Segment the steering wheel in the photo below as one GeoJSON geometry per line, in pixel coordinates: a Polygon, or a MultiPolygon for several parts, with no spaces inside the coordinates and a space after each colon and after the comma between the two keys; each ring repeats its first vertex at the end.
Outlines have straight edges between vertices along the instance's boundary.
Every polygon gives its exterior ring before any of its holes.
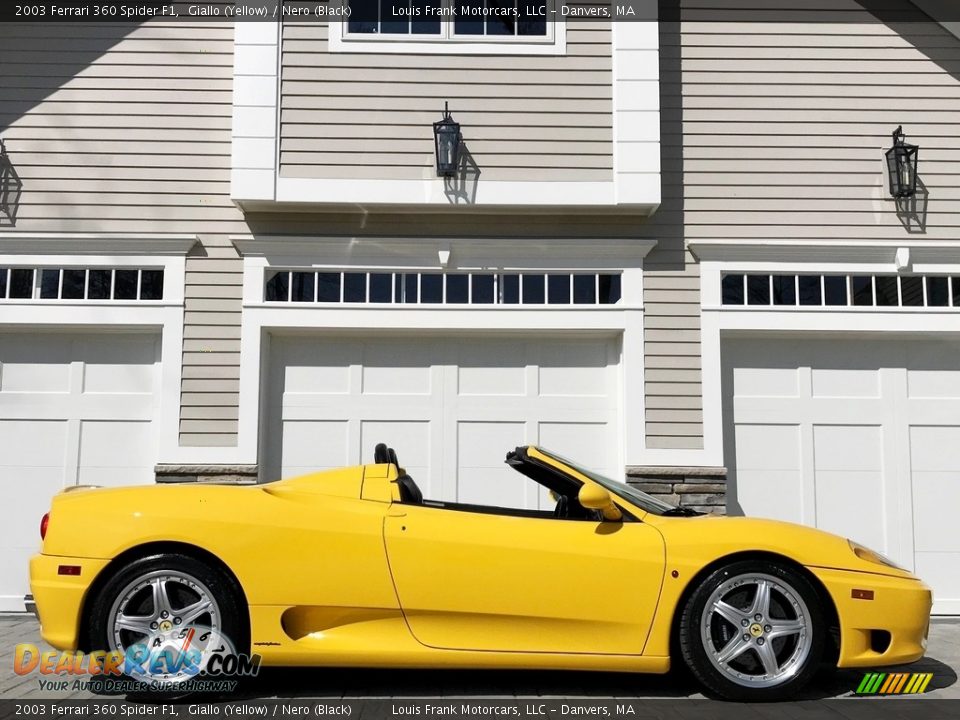
{"type": "Polygon", "coordinates": [[[567,518],[569,511],[569,502],[567,496],[561,494],[558,498],[553,514],[554,518],[567,518]]]}

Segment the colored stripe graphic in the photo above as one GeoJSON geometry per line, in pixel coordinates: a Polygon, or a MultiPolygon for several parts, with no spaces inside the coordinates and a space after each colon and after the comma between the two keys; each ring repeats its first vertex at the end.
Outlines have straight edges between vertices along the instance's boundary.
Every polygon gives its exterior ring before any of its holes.
{"type": "Polygon", "coordinates": [[[856,694],[866,694],[866,690],[869,685],[873,680],[875,674],[869,673],[865,675],[857,689],[855,691],[856,694]]]}
{"type": "Polygon", "coordinates": [[[909,681],[904,689],[904,694],[912,694],[915,689],[919,687],[922,681],[923,676],[920,674],[914,674],[909,681]]]}
{"type": "Polygon", "coordinates": [[[904,686],[908,680],[912,675],[908,673],[903,673],[900,677],[895,687],[891,693],[900,694],[904,686]]]}
{"type": "Polygon", "coordinates": [[[894,682],[897,676],[896,674],[890,674],[887,678],[883,684],[879,691],[880,694],[887,694],[889,689],[894,682]]]}
{"type": "Polygon", "coordinates": [[[863,695],[874,695],[919,694],[924,692],[932,679],[932,673],[866,673],[854,694],[863,695]]]}

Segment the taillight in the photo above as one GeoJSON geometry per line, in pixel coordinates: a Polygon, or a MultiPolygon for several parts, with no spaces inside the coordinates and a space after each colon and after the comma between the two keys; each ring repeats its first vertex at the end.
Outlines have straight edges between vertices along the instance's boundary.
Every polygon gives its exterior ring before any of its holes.
{"type": "Polygon", "coordinates": [[[45,539],[49,523],[50,514],[46,512],[43,516],[40,523],[40,531],[41,539],[45,539]]]}

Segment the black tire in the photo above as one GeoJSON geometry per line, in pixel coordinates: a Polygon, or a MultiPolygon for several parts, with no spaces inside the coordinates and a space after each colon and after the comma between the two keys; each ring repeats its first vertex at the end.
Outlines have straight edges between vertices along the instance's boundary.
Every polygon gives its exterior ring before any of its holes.
{"type": "Polygon", "coordinates": [[[712,572],[695,588],[682,611],[679,632],[680,650],[686,665],[710,695],[733,701],[775,701],[791,698],[805,686],[817,671],[824,651],[827,629],[818,594],[806,577],[788,565],[764,560],[732,562],[712,572]],[[762,608],[766,588],[766,613],[753,612],[762,608]]]}
{"type": "MultiPolygon", "coordinates": [[[[242,592],[233,578],[219,568],[190,556],[163,552],[134,560],[112,575],[98,591],[90,606],[88,617],[88,643],[92,650],[115,650],[118,644],[114,636],[113,615],[122,596],[132,584],[158,574],[193,578],[215,604],[218,629],[229,640],[237,653],[249,653],[249,625],[242,592]]],[[[182,607],[182,603],[176,604],[171,596],[171,608],[182,607]]],[[[188,588],[180,592],[190,593],[188,588]]],[[[205,616],[212,620],[214,615],[205,616]]]]}

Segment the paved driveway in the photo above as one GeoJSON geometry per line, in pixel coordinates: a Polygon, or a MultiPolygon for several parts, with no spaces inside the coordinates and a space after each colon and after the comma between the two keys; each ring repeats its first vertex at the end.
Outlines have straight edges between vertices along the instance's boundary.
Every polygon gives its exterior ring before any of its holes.
{"type": "MultiPolygon", "coordinates": [[[[605,673],[476,671],[429,671],[298,669],[263,669],[257,678],[244,684],[237,698],[370,698],[462,697],[479,698],[573,698],[602,699],[702,698],[692,680],[683,671],[664,676],[651,676],[605,673]]],[[[91,697],[88,692],[67,693],[39,689],[37,674],[20,677],[13,672],[13,654],[16,643],[40,644],[38,623],[28,615],[0,615],[0,698],[45,698],[58,699],[91,697]]],[[[897,671],[930,672],[934,675],[926,693],[927,697],[960,699],[960,684],[956,681],[960,668],[960,623],[959,619],[934,621],[931,629],[927,658],[897,671]]],[[[805,692],[806,699],[836,698],[851,695],[864,675],[858,671],[823,672],[805,692]]]]}

